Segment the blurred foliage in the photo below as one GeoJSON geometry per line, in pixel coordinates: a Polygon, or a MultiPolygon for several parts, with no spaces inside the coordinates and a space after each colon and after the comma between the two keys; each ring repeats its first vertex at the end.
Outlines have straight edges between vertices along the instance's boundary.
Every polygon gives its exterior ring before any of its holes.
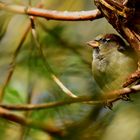
{"type": "MultiPolygon", "coordinates": [[[[50,140],[54,139],[61,140],[111,140],[121,140],[125,139],[130,140],[139,140],[140,123],[139,102],[138,97],[133,97],[136,101],[131,103],[121,102],[117,103],[113,109],[113,111],[97,106],[79,103],[75,104],[36,111],[31,111],[28,113],[21,113],[26,116],[26,117],[44,124],[49,123],[53,124],[62,128],[67,132],[65,136],[59,137],[54,137],[45,132],[37,129],[27,128],[5,120],[0,118],[0,139],[3,140],[14,140],[50,140]]],[[[92,96],[96,97],[99,91],[99,89],[94,80],[91,73],[92,50],[86,45],[86,42],[92,39],[99,34],[104,33],[115,33],[115,32],[105,19],[101,19],[94,21],[80,21],[76,22],[56,21],[50,21],[40,18],[35,18],[36,31],[39,37],[39,41],[45,55],[45,58],[54,72],[61,80],[67,88],[68,87],[74,94],[81,96],[92,96]]],[[[31,103],[35,104],[42,103],[46,103],[65,99],[67,97],[50,77],[50,73],[44,67],[44,63],[35,45],[36,45],[30,33],[28,33],[16,60],[16,66],[12,78],[5,91],[5,95],[2,103],[13,104],[31,103]]],[[[0,11],[0,84],[1,88],[9,71],[9,64],[11,61],[15,50],[19,44],[24,33],[30,21],[28,16],[14,14],[4,11],[0,11]]],[[[44,7],[48,9],[63,10],[73,11],[76,10],[90,10],[96,8],[91,0],[48,0],[32,1],[32,6],[35,6],[42,1],[44,7]]],[[[29,5],[29,0],[1,0],[4,2],[16,4],[29,5]]]]}

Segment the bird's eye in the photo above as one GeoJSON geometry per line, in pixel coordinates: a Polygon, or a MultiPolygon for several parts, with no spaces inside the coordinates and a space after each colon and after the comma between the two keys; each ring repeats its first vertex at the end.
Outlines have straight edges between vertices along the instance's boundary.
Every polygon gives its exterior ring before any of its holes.
{"type": "Polygon", "coordinates": [[[102,38],[99,40],[103,43],[107,43],[111,41],[111,39],[106,38],[102,38]]]}
{"type": "Polygon", "coordinates": [[[105,38],[101,38],[100,41],[104,43],[107,41],[105,38]]]}

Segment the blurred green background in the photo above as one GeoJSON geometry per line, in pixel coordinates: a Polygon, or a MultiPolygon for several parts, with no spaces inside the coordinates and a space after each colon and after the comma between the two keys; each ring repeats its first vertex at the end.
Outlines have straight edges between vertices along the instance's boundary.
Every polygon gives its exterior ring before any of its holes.
{"type": "MultiPolygon", "coordinates": [[[[75,104],[67,105],[66,106],[27,112],[15,112],[18,114],[25,116],[47,127],[48,123],[61,129],[66,133],[63,135],[52,135],[44,131],[34,128],[24,127],[4,119],[0,119],[0,139],[3,140],[14,140],[78,140],[124,140],[124,139],[131,140],[139,140],[140,138],[139,131],[140,133],[140,115],[138,95],[134,97],[134,102],[117,102],[114,107],[113,111],[97,106],[79,103],[75,104]]],[[[44,53],[46,60],[53,71],[59,78],[67,88],[71,90],[75,95],[82,96],[91,96],[96,97],[100,91],[93,78],[91,72],[92,50],[91,48],[87,46],[86,42],[103,33],[116,33],[112,26],[108,24],[104,18],[93,21],[79,21],[75,22],[65,21],[58,21],[48,20],[41,18],[35,18],[36,32],[37,32],[39,41],[44,53]]],[[[16,59],[16,66],[11,79],[5,90],[5,94],[2,102],[7,104],[44,103],[55,101],[64,100],[67,96],[50,77],[50,73],[47,69],[40,55],[30,31],[21,47],[21,49],[16,59]]],[[[2,87],[10,70],[10,63],[13,59],[13,55],[16,49],[20,44],[30,22],[28,15],[21,15],[1,10],[0,11],[0,86],[2,87]]],[[[91,10],[96,9],[92,0],[47,0],[32,0],[31,5],[35,7],[37,4],[42,3],[43,7],[47,9],[59,10],[76,11],[91,10]]],[[[25,5],[29,5],[29,0],[1,0],[1,1],[12,4],[25,5]]]]}

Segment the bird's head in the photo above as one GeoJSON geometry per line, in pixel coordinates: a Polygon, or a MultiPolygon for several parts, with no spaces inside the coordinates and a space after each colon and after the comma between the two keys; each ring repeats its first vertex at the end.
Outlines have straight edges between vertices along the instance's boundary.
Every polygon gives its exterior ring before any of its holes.
{"type": "Polygon", "coordinates": [[[126,45],[125,43],[118,35],[114,34],[103,34],[105,35],[100,35],[95,38],[94,40],[93,40],[86,43],[93,48],[98,54],[100,51],[105,52],[115,48],[116,49],[120,52],[122,52],[126,50],[126,45]]]}

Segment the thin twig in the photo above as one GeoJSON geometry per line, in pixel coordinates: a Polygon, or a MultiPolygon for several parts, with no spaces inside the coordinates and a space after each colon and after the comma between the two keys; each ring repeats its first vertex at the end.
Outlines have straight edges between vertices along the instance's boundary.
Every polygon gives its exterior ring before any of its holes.
{"type": "Polygon", "coordinates": [[[140,80],[140,70],[137,70],[129,76],[123,84],[123,87],[126,87],[137,81],[139,78],[140,80]]]}
{"type": "Polygon", "coordinates": [[[55,20],[72,21],[76,21],[93,20],[98,19],[104,17],[100,14],[102,13],[97,9],[95,10],[85,11],[74,11],[76,12],[62,11],[64,12],[53,10],[49,10],[38,8],[22,6],[12,4],[8,4],[1,2],[0,3],[0,9],[6,10],[8,11],[17,13],[22,14],[26,14],[39,17],[43,17],[49,20],[55,20]]]}
{"type": "Polygon", "coordinates": [[[54,73],[52,69],[48,63],[45,57],[42,49],[40,44],[38,40],[37,34],[35,28],[34,20],[32,16],[30,16],[31,23],[32,29],[32,34],[38,50],[39,50],[39,53],[45,65],[45,67],[50,74],[50,75],[53,80],[61,89],[61,90],[69,96],[73,98],[77,98],[77,96],[70,91],[59,79],[54,73]]]}
{"type": "Polygon", "coordinates": [[[139,94],[140,89],[140,85],[135,85],[135,86],[123,88],[118,90],[113,91],[104,95],[101,100],[94,100],[93,98],[89,97],[81,97],[68,99],[63,101],[59,101],[47,103],[37,104],[27,104],[19,105],[21,104],[13,105],[0,104],[0,107],[5,108],[9,110],[13,110],[24,111],[33,110],[46,109],[51,108],[58,107],[71,104],[78,103],[88,103],[88,102],[92,104],[93,105],[98,105],[100,104],[105,105],[106,102],[111,102],[111,103],[121,99],[121,96],[126,95],[138,93],[139,94]]]}
{"type": "Polygon", "coordinates": [[[101,101],[93,101],[94,100],[90,97],[79,97],[77,98],[73,98],[62,101],[50,102],[50,103],[34,104],[29,104],[19,105],[21,104],[15,105],[8,105],[0,104],[0,107],[7,108],[5,109],[12,110],[25,111],[30,110],[34,110],[45,109],[57,107],[71,104],[75,103],[86,102],[91,101],[93,102],[91,103],[97,104],[101,104],[101,101]]]}
{"type": "Polygon", "coordinates": [[[4,96],[5,90],[11,79],[14,72],[14,71],[16,64],[16,59],[18,55],[25,40],[30,29],[30,25],[31,27],[30,23],[29,23],[26,28],[25,31],[22,36],[20,42],[15,51],[13,55],[13,59],[12,57],[10,64],[9,65],[9,70],[6,77],[2,88],[0,92],[0,102],[1,102],[4,96]]]}
{"type": "MultiPolygon", "coordinates": [[[[34,85],[30,78],[32,77],[32,71],[31,73],[30,68],[29,69],[28,78],[28,82],[27,80],[28,84],[28,92],[27,96],[26,103],[31,104],[32,103],[33,95],[34,97],[33,89],[33,85],[34,85]]],[[[20,139],[21,140],[26,139],[26,135],[28,135],[28,133],[29,133],[31,129],[29,128],[28,128],[21,126],[21,129],[19,134],[20,134],[19,140],[20,139]]],[[[23,112],[25,113],[23,114],[26,119],[30,117],[32,113],[32,111],[25,111],[27,112],[23,112]]],[[[30,64],[32,60],[31,61],[32,52],[33,54],[32,48],[32,46],[29,51],[30,51],[29,59],[28,64],[28,66],[30,67],[30,64]]],[[[41,1],[37,6],[39,8],[41,8],[43,6],[41,1]]],[[[31,0],[28,1],[30,6],[31,6],[31,0]]],[[[31,27],[31,21],[30,23],[30,29],[31,27]]]]}
{"type": "Polygon", "coordinates": [[[139,85],[135,85],[130,87],[126,87],[121,89],[115,90],[111,92],[104,96],[104,99],[106,99],[109,100],[107,99],[119,98],[123,95],[126,95],[138,93],[139,95],[140,87],[140,83],[139,85]]]}

